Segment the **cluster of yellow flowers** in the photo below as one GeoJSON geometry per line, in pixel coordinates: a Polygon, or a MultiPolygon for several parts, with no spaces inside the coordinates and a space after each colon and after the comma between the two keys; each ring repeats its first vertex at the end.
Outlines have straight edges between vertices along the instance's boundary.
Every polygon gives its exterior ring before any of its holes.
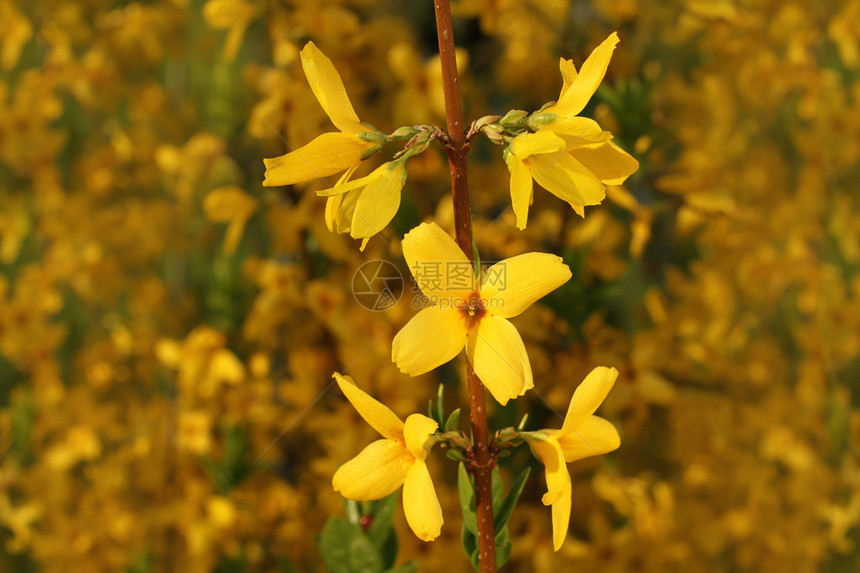
{"type": "Polygon", "coordinates": [[[426,438],[437,431],[434,420],[414,412],[444,383],[448,400],[466,404],[462,362],[468,356],[498,403],[489,405],[491,428],[515,426],[524,413],[542,435],[523,448],[498,461],[505,479],[529,465],[547,477],[528,481],[508,525],[514,542],[507,570],[549,572],[572,568],[605,571],[723,570],[852,571],[860,567],[860,361],[860,192],[860,68],[857,0],[818,3],[768,0],[645,4],[638,1],[455,1],[464,105],[470,120],[517,108],[535,110],[528,130],[505,132],[524,117],[489,122],[482,134],[507,138],[505,152],[476,136],[470,158],[475,238],[483,260],[506,262],[509,283],[525,291],[494,291],[490,270],[453,294],[435,292],[416,266],[425,261],[458,261],[445,157],[428,147],[444,117],[436,45],[427,41],[430,3],[356,0],[239,0],[41,3],[0,0],[0,527],[0,571],[315,571],[323,568],[315,537],[343,507],[342,496],[377,498],[404,486],[406,518],[396,515],[401,561],[418,560],[422,571],[471,571],[461,549],[455,464],[427,463],[426,438]],[[384,313],[356,305],[350,286],[362,262],[389,260],[417,281],[384,313]],[[370,154],[406,141],[406,152],[384,163],[370,154]],[[624,445],[615,453],[568,467],[567,462],[616,447],[619,433],[624,445]],[[364,446],[392,462],[365,464],[364,446]],[[416,311],[411,302],[422,292],[432,304],[416,311]],[[499,368],[496,348],[515,369],[499,368]],[[504,306],[470,304],[503,297],[504,306]]]}

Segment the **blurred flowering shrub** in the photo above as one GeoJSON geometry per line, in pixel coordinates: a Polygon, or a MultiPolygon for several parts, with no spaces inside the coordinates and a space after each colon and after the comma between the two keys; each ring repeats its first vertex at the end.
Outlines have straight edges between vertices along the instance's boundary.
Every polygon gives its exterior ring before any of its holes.
{"type": "MultiPolygon", "coordinates": [[[[431,6],[412,0],[65,2],[0,0],[0,569],[14,571],[315,571],[325,567],[316,542],[327,518],[344,510],[330,477],[376,434],[333,387],[332,371],[347,372],[400,416],[418,409],[442,382],[450,394],[466,395],[459,365],[411,379],[390,362],[391,339],[411,319],[417,290],[404,283],[399,304],[372,313],[353,301],[353,278],[362,261],[401,261],[400,236],[430,216],[444,227],[453,225],[444,157],[433,150],[414,157],[394,222],[360,253],[353,238],[326,229],[326,200],[315,196],[334,180],[264,189],[262,157],[279,157],[332,129],[306,81],[298,50],[311,40],[334,61],[363,120],[387,132],[401,124],[443,122],[431,6]]],[[[551,193],[535,192],[524,231],[511,208],[510,175],[496,149],[477,139],[471,158],[475,236],[484,258],[498,261],[528,251],[561,252],[574,277],[514,321],[542,391],[489,412],[496,428],[513,424],[527,411],[536,427],[558,428],[573,388],[597,363],[617,366],[619,378],[601,411],[622,433],[620,451],[571,466],[573,517],[569,536],[555,554],[540,479],[528,482],[509,528],[517,543],[507,570],[549,572],[569,568],[605,571],[855,571],[860,565],[860,94],[857,1],[812,3],[796,1],[700,2],[455,1],[467,117],[535,108],[560,92],[558,57],[580,61],[615,29],[624,40],[601,87],[581,115],[597,119],[642,167],[583,221],[551,193]]],[[[418,561],[422,571],[457,570],[458,533],[452,526],[432,544],[401,535],[399,562],[418,561]]],[[[457,521],[457,474],[430,467],[441,508],[457,521]]],[[[533,462],[521,451],[501,472],[533,462]]],[[[395,511],[394,526],[405,532],[405,517],[395,511]]]]}

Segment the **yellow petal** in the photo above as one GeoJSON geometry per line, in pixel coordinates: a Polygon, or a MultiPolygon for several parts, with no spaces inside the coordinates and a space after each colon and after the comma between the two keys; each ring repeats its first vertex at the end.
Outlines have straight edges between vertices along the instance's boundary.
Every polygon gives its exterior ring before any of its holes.
{"type": "Polygon", "coordinates": [[[566,92],[574,81],[578,74],[575,65],[572,60],[566,60],[560,57],[559,68],[562,76],[563,84],[560,94],[559,99],[563,98],[566,92]]]}
{"type": "Polygon", "coordinates": [[[533,181],[532,177],[524,163],[512,154],[508,154],[507,164],[511,174],[510,183],[510,187],[512,206],[516,219],[516,224],[519,229],[525,229],[527,222],[528,211],[532,200],[533,190],[533,181]]]}
{"type": "Polygon", "coordinates": [[[288,185],[320,178],[324,178],[361,163],[363,152],[373,145],[360,140],[352,135],[341,133],[326,133],[319,136],[303,147],[279,157],[264,159],[266,168],[264,186],[275,186],[288,185]]]}
{"type": "Polygon", "coordinates": [[[402,372],[415,376],[425,373],[451,360],[458,355],[465,345],[467,333],[465,321],[459,310],[450,307],[432,306],[419,311],[395,336],[392,343],[392,360],[402,372]]]}
{"type": "Polygon", "coordinates": [[[353,132],[366,130],[361,125],[348,97],[342,81],[331,60],[318,49],[313,42],[309,42],[300,53],[303,69],[313,92],[323,109],[337,128],[344,132],[353,132]]]}
{"type": "Polygon", "coordinates": [[[609,421],[597,416],[590,416],[575,430],[561,434],[558,439],[563,452],[565,461],[569,463],[581,459],[610,452],[620,447],[620,437],[615,427],[609,421]]]}
{"type": "Polygon", "coordinates": [[[406,420],[403,432],[406,446],[410,453],[419,461],[425,461],[428,451],[423,447],[430,435],[435,434],[438,424],[436,421],[421,414],[411,414],[406,420]]]}
{"type": "Polygon", "coordinates": [[[612,136],[609,132],[603,131],[597,122],[589,118],[574,116],[557,121],[544,127],[541,131],[549,131],[562,137],[566,144],[565,149],[569,150],[585,146],[592,146],[602,144],[610,140],[612,136]]]}
{"type": "Polygon", "coordinates": [[[542,441],[530,440],[529,444],[531,448],[545,467],[545,474],[547,485],[547,491],[542,498],[542,504],[549,505],[555,503],[570,487],[570,478],[559,443],[552,435],[542,441]]]}
{"type": "Polygon", "coordinates": [[[555,255],[546,253],[526,253],[506,259],[495,264],[486,272],[480,291],[482,298],[487,300],[488,307],[494,315],[507,318],[519,315],[533,303],[569,280],[572,276],[568,266],[563,263],[561,258],[555,255]]]}
{"type": "Polygon", "coordinates": [[[406,180],[406,170],[402,162],[395,164],[389,163],[379,167],[383,174],[363,190],[357,200],[350,233],[353,238],[365,238],[373,236],[385,228],[397,213],[401,198],[401,192],[406,180]]]}
{"type": "Polygon", "coordinates": [[[388,407],[376,400],[356,386],[352,378],[335,372],[333,376],[341,390],[356,410],[368,423],[372,427],[383,436],[391,440],[402,440],[404,424],[388,407]]]}
{"type": "Polygon", "coordinates": [[[423,461],[416,461],[409,469],[405,479],[403,490],[403,505],[407,523],[419,539],[430,542],[439,536],[443,522],[442,510],[426,465],[423,461]]]}
{"type": "Polygon", "coordinates": [[[572,397],[561,431],[566,432],[578,429],[597,409],[612,388],[618,375],[618,371],[614,368],[601,366],[593,369],[577,388],[572,397]]]}
{"type": "Polygon", "coordinates": [[[552,505],[553,544],[554,551],[558,551],[561,547],[566,537],[570,521],[571,507],[571,487],[569,473],[566,488],[559,497],[552,505]]]}
{"type": "Polygon", "coordinates": [[[343,199],[343,195],[334,195],[327,198],[324,215],[326,226],[330,232],[335,232],[335,223],[339,209],[340,209],[343,199]]]}
{"type": "Polygon", "coordinates": [[[510,149],[510,153],[518,159],[522,161],[533,155],[551,153],[563,150],[567,147],[564,140],[549,129],[545,129],[534,133],[530,133],[518,136],[511,142],[510,149]]]}
{"type": "Polygon", "coordinates": [[[404,235],[402,243],[403,255],[418,286],[425,295],[432,300],[436,298],[449,300],[466,297],[474,288],[474,274],[472,265],[452,237],[435,223],[423,223],[404,235]]]}
{"type": "Polygon", "coordinates": [[[476,373],[484,385],[501,405],[505,405],[508,400],[522,395],[533,386],[532,372],[527,354],[522,339],[514,326],[504,318],[487,314],[482,318],[478,326],[470,332],[466,348],[468,357],[476,373]]]}
{"type": "Polygon", "coordinates": [[[603,183],[570,154],[566,152],[536,155],[529,158],[526,162],[535,181],[547,190],[568,203],[572,206],[594,205],[600,203],[605,196],[605,189],[603,183]]]}
{"type": "Polygon", "coordinates": [[[214,222],[228,222],[236,220],[244,220],[251,216],[257,207],[257,200],[236,186],[229,185],[220,187],[213,190],[206,196],[203,202],[203,210],[208,220],[214,222]]]}
{"type": "Polygon", "coordinates": [[[593,147],[582,147],[571,151],[571,154],[604,183],[612,185],[619,185],[639,168],[639,162],[611,141],[607,141],[605,144],[593,147]]]}
{"type": "Polygon", "coordinates": [[[415,463],[414,458],[401,443],[386,439],[380,439],[370,444],[355,457],[341,466],[334,475],[332,483],[335,491],[340,492],[344,497],[357,501],[367,501],[379,499],[390,494],[402,485],[411,466],[415,463]]]}
{"type": "Polygon", "coordinates": [[[613,52],[619,40],[617,33],[613,32],[610,36],[595,49],[583,64],[574,80],[557,103],[544,111],[548,113],[555,113],[561,116],[573,116],[579,114],[588,102],[603,79],[613,52]]]}
{"type": "Polygon", "coordinates": [[[356,207],[357,201],[360,196],[361,190],[355,190],[341,196],[342,201],[336,214],[334,225],[336,233],[348,233],[351,229],[353,215],[356,207]]]}

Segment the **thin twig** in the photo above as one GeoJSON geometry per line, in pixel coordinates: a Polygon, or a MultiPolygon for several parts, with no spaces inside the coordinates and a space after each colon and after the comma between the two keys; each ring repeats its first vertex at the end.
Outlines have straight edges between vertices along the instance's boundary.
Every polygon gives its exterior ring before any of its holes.
{"type": "MultiPolygon", "coordinates": [[[[456,241],[469,260],[473,259],[471,216],[468,187],[466,158],[468,147],[464,134],[461,99],[459,90],[452,22],[449,0],[434,0],[445,103],[449,146],[444,146],[450,165],[456,241]]],[[[467,360],[467,375],[470,397],[470,407],[474,454],[474,462],[469,467],[475,479],[479,558],[481,573],[496,573],[496,564],[492,498],[492,470],[494,463],[489,451],[489,435],[487,423],[484,386],[467,360]]]]}

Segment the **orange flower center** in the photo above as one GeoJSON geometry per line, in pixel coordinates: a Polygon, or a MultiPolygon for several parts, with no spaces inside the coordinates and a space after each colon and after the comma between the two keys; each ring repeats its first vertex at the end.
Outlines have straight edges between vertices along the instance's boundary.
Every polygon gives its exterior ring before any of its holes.
{"type": "Polygon", "coordinates": [[[486,313],[486,302],[480,296],[479,292],[475,290],[466,298],[462,299],[459,303],[458,308],[465,321],[468,330],[470,330],[477,325],[486,313]]]}

